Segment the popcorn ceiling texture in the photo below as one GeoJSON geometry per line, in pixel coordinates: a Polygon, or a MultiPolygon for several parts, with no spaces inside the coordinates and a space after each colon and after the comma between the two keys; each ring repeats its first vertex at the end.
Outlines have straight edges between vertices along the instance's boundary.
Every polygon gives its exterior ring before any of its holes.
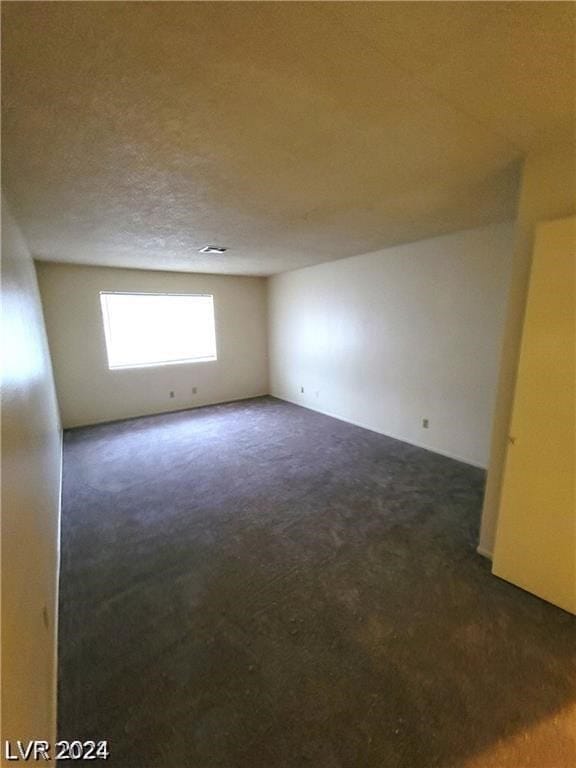
{"type": "Polygon", "coordinates": [[[3,119],[4,185],[36,259],[152,269],[268,274],[515,217],[519,160],[527,149],[570,125],[574,87],[574,5],[567,3],[12,3],[3,4],[3,119]],[[224,256],[202,256],[197,250],[209,242],[230,247],[224,256]]]}

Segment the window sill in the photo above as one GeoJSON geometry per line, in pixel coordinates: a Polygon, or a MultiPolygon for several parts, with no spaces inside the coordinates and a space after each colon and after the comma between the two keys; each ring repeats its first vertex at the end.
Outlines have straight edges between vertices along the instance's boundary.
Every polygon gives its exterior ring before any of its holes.
{"type": "Polygon", "coordinates": [[[180,360],[156,362],[152,362],[139,364],[115,365],[109,365],[108,368],[111,371],[127,370],[162,367],[176,365],[185,365],[197,363],[210,362],[217,361],[217,356],[211,356],[209,357],[195,358],[180,360]]]}

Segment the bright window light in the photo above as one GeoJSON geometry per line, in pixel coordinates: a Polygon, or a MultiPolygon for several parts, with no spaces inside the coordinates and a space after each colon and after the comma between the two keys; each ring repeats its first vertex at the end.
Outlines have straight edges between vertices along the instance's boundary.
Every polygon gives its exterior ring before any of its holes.
{"type": "Polygon", "coordinates": [[[217,360],[213,295],[158,294],[101,292],[100,296],[104,325],[109,369],[208,361],[217,360]]]}

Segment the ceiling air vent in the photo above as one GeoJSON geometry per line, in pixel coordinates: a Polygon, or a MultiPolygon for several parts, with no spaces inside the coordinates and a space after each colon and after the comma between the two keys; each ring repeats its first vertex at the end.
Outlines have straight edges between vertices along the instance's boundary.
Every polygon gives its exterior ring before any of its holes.
{"type": "Polygon", "coordinates": [[[199,250],[200,253],[209,254],[222,254],[226,252],[228,248],[214,245],[207,245],[199,250]]]}

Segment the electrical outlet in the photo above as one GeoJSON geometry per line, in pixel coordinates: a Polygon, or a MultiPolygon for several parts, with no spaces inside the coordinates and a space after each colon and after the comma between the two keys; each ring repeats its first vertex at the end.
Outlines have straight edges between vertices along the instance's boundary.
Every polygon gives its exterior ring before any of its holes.
{"type": "Polygon", "coordinates": [[[193,387],[192,388],[192,394],[195,395],[197,394],[197,387],[195,386],[193,387]]]}
{"type": "Polygon", "coordinates": [[[422,428],[427,429],[429,428],[429,419],[427,418],[423,418],[422,421],[422,428]]]}
{"type": "Polygon", "coordinates": [[[304,387],[302,386],[300,386],[300,393],[303,394],[304,394],[304,387]]]}
{"type": "Polygon", "coordinates": [[[175,392],[174,391],[170,391],[169,394],[169,396],[172,400],[175,396],[175,392]]]}

